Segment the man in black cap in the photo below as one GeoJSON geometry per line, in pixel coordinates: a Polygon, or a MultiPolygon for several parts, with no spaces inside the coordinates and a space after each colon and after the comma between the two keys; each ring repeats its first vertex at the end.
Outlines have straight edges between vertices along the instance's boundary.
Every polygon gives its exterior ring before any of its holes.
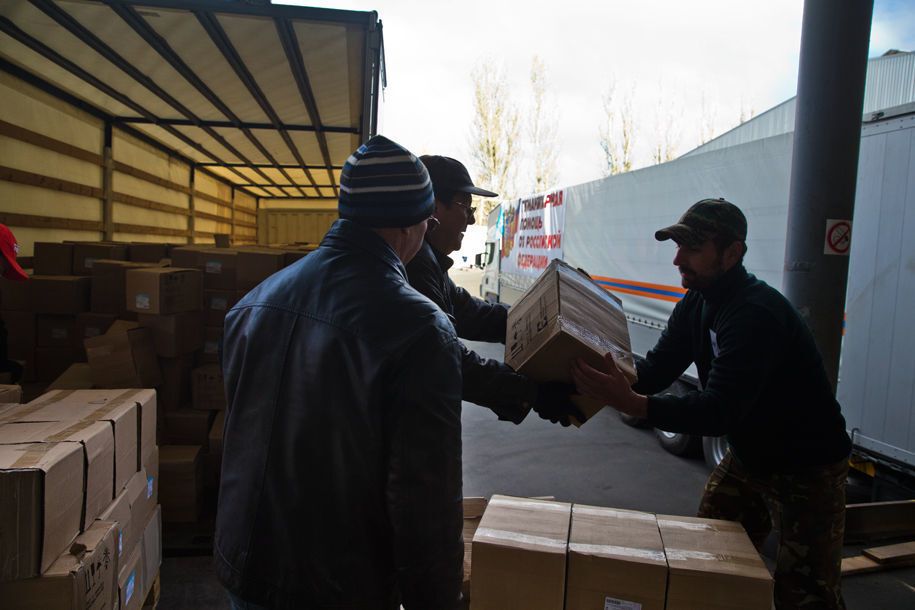
{"type": "MultiPolygon", "coordinates": [[[[434,192],[436,225],[430,228],[418,253],[406,267],[411,285],[435,303],[452,319],[458,336],[464,339],[500,343],[505,342],[508,307],[502,304],[493,304],[474,297],[464,289],[455,285],[447,273],[453,262],[448,254],[460,250],[466,228],[475,222],[472,196],[497,197],[495,193],[474,185],[465,166],[453,158],[435,155],[424,155],[419,158],[429,171],[434,192]]],[[[462,344],[463,399],[492,409],[500,419],[520,423],[531,407],[543,418],[568,427],[570,415],[584,421],[583,416],[569,399],[569,392],[575,389],[569,384],[553,383],[537,384],[505,364],[493,359],[485,359],[462,344]]]]}
{"type": "Polygon", "coordinates": [[[444,312],[408,285],[405,266],[420,247],[435,205],[427,169],[409,151],[382,136],[375,136],[353,153],[342,167],[338,219],[315,251],[261,283],[227,313],[222,363],[228,404],[214,549],[216,574],[228,590],[233,608],[286,608],[378,610],[452,608],[459,604],[463,562],[460,345],[444,312]]]}
{"type": "Polygon", "coordinates": [[[759,550],[770,532],[774,518],[780,533],[775,580],[776,608],[845,608],[840,589],[841,554],[844,532],[845,486],[851,442],[811,332],[792,305],[780,293],[747,272],[742,263],[746,249],[747,221],[738,207],[722,199],[705,199],[691,206],[675,225],[656,231],[658,241],[673,240],[678,248],[672,263],[678,267],[686,296],[678,302],[657,344],[637,366],[638,382],[632,387],[608,356],[606,371],[599,371],[580,361],[573,368],[573,377],[581,393],[601,400],[624,413],[646,419],[656,428],[677,433],[727,437],[730,451],[709,478],[699,509],[699,517],[740,521],[759,550]],[[658,393],[671,385],[693,361],[697,365],[701,389],[682,396],[658,393]]]}

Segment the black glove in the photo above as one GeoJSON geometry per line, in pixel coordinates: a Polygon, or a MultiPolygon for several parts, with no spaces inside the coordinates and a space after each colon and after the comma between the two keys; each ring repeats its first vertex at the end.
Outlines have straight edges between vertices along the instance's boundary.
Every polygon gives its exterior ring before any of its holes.
{"type": "Polygon", "coordinates": [[[532,408],[536,411],[541,418],[560,424],[565,427],[570,425],[570,416],[575,418],[580,422],[584,422],[586,418],[570,399],[571,395],[576,394],[576,389],[573,384],[561,382],[546,382],[538,385],[537,396],[532,408]]]}

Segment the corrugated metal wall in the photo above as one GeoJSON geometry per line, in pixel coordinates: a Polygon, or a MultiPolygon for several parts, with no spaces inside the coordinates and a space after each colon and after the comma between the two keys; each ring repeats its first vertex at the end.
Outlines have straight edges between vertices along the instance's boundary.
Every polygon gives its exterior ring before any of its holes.
{"type": "Polygon", "coordinates": [[[35,241],[98,240],[186,243],[214,243],[214,233],[230,233],[234,244],[253,244],[256,240],[256,199],[201,171],[193,171],[189,165],[115,127],[111,129],[111,148],[106,151],[104,122],[5,73],[0,73],[0,99],[4,99],[0,116],[0,223],[9,225],[20,243],[20,256],[32,256],[35,241]]]}

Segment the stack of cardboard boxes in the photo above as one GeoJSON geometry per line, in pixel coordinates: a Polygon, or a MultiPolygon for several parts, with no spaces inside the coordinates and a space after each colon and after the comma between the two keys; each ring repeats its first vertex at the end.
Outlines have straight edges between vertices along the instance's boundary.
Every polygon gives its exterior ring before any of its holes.
{"type": "Polygon", "coordinates": [[[52,391],[28,403],[0,408],[0,608],[80,608],[105,609],[142,607],[157,580],[161,558],[161,512],[158,504],[159,460],[155,434],[156,394],[148,389],[52,391]]]}
{"type": "Polygon", "coordinates": [[[474,535],[472,544],[471,607],[477,610],[512,608],[552,610],[580,610],[598,608],[657,610],[675,610],[701,608],[720,610],[770,610],[773,602],[773,580],[740,523],[684,517],[664,516],[641,512],[496,495],[490,501],[474,535]]]}

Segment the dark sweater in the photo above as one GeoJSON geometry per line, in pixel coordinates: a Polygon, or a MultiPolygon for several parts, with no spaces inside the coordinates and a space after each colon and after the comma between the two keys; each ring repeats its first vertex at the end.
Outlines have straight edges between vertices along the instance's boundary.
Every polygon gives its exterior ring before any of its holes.
{"type": "Polygon", "coordinates": [[[809,328],[785,297],[738,265],[704,291],[691,290],[676,306],[660,339],[638,368],[639,381],[633,389],[649,396],[647,417],[653,426],[666,431],[711,436],[726,435],[735,456],[750,470],[762,472],[791,472],[814,466],[830,464],[848,456],[851,445],[840,410],[824,370],[823,363],[809,328]],[[682,396],[656,395],[682,374],[692,361],[696,363],[702,389],[682,396]]]}

